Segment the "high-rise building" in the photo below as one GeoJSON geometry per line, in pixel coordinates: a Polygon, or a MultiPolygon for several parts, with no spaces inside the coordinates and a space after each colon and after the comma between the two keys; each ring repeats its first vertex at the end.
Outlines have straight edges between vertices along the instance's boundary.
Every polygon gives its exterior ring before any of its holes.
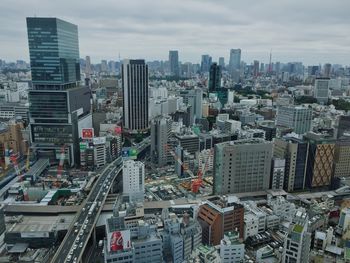
{"type": "Polygon", "coordinates": [[[235,71],[236,70],[240,70],[241,58],[241,49],[231,49],[230,52],[230,56],[229,65],[231,72],[235,71]]]}
{"type": "Polygon", "coordinates": [[[55,18],[27,17],[27,26],[29,50],[33,88],[36,90],[64,90],[76,86],[80,79],[79,47],[78,40],[78,30],[77,26],[68,22],[55,18]]]}
{"type": "Polygon", "coordinates": [[[329,78],[316,78],[315,83],[314,92],[314,96],[317,100],[320,103],[325,104],[328,102],[329,94],[329,78]]]}
{"type": "Polygon", "coordinates": [[[345,134],[343,133],[350,133],[350,115],[341,115],[343,116],[339,116],[339,118],[337,122],[337,138],[339,138],[345,134]]]}
{"type": "Polygon", "coordinates": [[[215,62],[211,64],[210,69],[209,76],[208,89],[209,93],[213,93],[220,89],[221,87],[221,78],[222,76],[221,69],[222,71],[221,66],[217,65],[215,62]]]}
{"type": "Polygon", "coordinates": [[[192,114],[191,118],[195,117],[196,119],[200,119],[202,116],[202,107],[203,95],[203,91],[199,88],[194,88],[196,89],[182,90],[180,91],[179,95],[183,98],[183,102],[191,106],[192,114]]]}
{"type": "Polygon", "coordinates": [[[210,68],[210,66],[212,63],[212,57],[208,55],[202,55],[201,66],[201,71],[202,73],[206,73],[209,72],[210,68]]]}
{"type": "Polygon", "coordinates": [[[124,60],[122,66],[122,77],[123,99],[123,129],[130,133],[146,132],[149,126],[148,119],[148,66],[146,65],[144,60],[124,60]]]}
{"type": "Polygon", "coordinates": [[[259,72],[259,61],[255,60],[254,59],[253,72],[253,76],[256,77],[258,76],[259,72]]]}
{"type": "Polygon", "coordinates": [[[350,137],[346,136],[348,137],[343,137],[337,140],[335,144],[334,163],[334,177],[339,177],[337,178],[346,177],[350,177],[350,164],[349,160],[350,156],[350,137]]]}
{"type": "Polygon", "coordinates": [[[284,159],[286,160],[285,168],[284,189],[289,192],[299,190],[303,190],[305,187],[306,174],[308,154],[308,143],[299,138],[292,137],[276,138],[274,144],[274,157],[284,159]]]}
{"type": "Polygon", "coordinates": [[[197,135],[191,131],[187,130],[188,131],[183,131],[185,132],[175,134],[174,136],[178,141],[180,146],[189,153],[195,155],[197,151],[198,152],[199,152],[200,146],[200,141],[198,135],[197,135]]]}
{"type": "Polygon", "coordinates": [[[39,157],[50,158],[51,161],[57,162],[63,151],[65,152],[65,159],[71,166],[78,163],[80,158],[79,147],[79,137],[82,127],[92,127],[92,120],[90,112],[90,92],[88,88],[79,86],[80,76],[80,72],[78,38],[78,31],[77,26],[56,18],[42,18],[32,17],[27,19],[27,24],[29,48],[31,66],[33,89],[29,91],[29,111],[30,133],[32,146],[39,157]]]}
{"type": "Polygon", "coordinates": [[[258,128],[265,131],[265,140],[270,141],[272,141],[275,137],[276,139],[276,135],[277,129],[275,123],[275,121],[267,120],[265,120],[258,123],[258,128]]]}
{"type": "Polygon", "coordinates": [[[143,163],[139,161],[128,160],[123,162],[123,195],[127,196],[132,201],[143,200],[144,193],[145,189],[144,183],[145,177],[145,168],[143,163]]]}
{"type": "Polygon", "coordinates": [[[323,76],[327,78],[330,78],[331,74],[332,65],[330,63],[327,63],[324,65],[324,69],[323,76]]]}
{"type": "Polygon", "coordinates": [[[169,51],[169,59],[170,71],[170,75],[175,77],[179,77],[180,73],[179,66],[179,62],[178,51],[176,50],[173,50],[169,51]]]}
{"type": "Polygon", "coordinates": [[[298,211],[295,216],[292,223],[289,228],[286,236],[284,240],[283,252],[282,257],[282,262],[285,263],[309,263],[309,256],[311,241],[311,233],[308,232],[308,215],[298,211]]]}
{"type": "Polygon", "coordinates": [[[219,65],[223,70],[225,67],[225,61],[224,57],[219,57],[218,63],[219,61],[219,65]]]}
{"type": "Polygon", "coordinates": [[[239,233],[239,237],[243,239],[244,225],[244,206],[241,204],[239,204],[237,198],[230,196],[229,197],[213,198],[201,205],[199,209],[197,218],[202,228],[202,243],[210,245],[219,245],[224,236],[225,233],[230,232],[236,231],[239,233]]]}
{"type": "Polygon", "coordinates": [[[334,157],[335,143],[333,138],[327,138],[322,134],[318,134],[310,132],[303,138],[309,143],[308,151],[307,168],[306,174],[307,174],[306,181],[305,179],[307,188],[323,187],[327,187],[331,184],[333,176],[333,165],[334,157]]]}
{"type": "Polygon", "coordinates": [[[86,78],[90,79],[88,78],[90,78],[92,73],[91,62],[90,56],[86,56],[86,61],[85,72],[86,78]]]}
{"type": "Polygon", "coordinates": [[[215,145],[214,166],[214,186],[213,184],[214,193],[219,195],[232,193],[251,192],[265,190],[269,189],[272,153],[272,143],[262,139],[254,138],[221,143],[215,145]]]}
{"type": "Polygon", "coordinates": [[[152,162],[160,167],[162,167],[166,165],[168,161],[168,152],[166,148],[167,146],[171,130],[171,124],[172,122],[170,117],[158,116],[152,120],[150,125],[151,127],[151,158],[152,162]]]}
{"type": "Polygon", "coordinates": [[[272,167],[270,185],[270,189],[275,190],[279,190],[283,189],[284,184],[285,168],[285,159],[275,158],[273,158],[272,163],[272,167]]]}
{"type": "Polygon", "coordinates": [[[276,125],[285,127],[290,128],[292,128],[295,133],[299,134],[303,134],[311,130],[312,114],[312,108],[301,106],[280,106],[279,108],[278,106],[276,121],[276,125]]]}

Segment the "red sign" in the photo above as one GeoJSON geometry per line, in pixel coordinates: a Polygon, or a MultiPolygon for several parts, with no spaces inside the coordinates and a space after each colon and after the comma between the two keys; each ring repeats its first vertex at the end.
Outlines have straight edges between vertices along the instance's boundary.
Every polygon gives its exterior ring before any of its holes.
{"type": "Polygon", "coordinates": [[[122,231],[117,231],[113,232],[107,236],[109,247],[109,251],[113,251],[113,252],[121,250],[129,249],[131,247],[130,234],[130,230],[124,230],[122,231]]]}
{"type": "Polygon", "coordinates": [[[92,139],[94,136],[94,132],[93,128],[83,128],[82,131],[82,139],[92,139]]]}
{"type": "Polygon", "coordinates": [[[115,134],[121,134],[122,132],[122,130],[120,126],[116,126],[115,129],[115,134]]]}

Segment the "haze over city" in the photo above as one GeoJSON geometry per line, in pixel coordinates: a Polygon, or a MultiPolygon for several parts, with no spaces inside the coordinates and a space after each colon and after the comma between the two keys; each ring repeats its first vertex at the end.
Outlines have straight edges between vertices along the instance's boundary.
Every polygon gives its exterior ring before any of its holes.
{"type": "Polygon", "coordinates": [[[215,62],[222,55],[227,61],[230,48],[242,48],[242,60],[250,62],[255,59],[267,63],[271,49],[273,54],[273,61],[287,62],[292,61],[300,61],[307,65],[323,63],[346,64],[350,61],[350,42],[349,31],[350,17],[348,13],[350,2],[346,0],[326,1],[309,0],[283,1],[274,0],[260,1],[251,0],[241,1],[219,1],[197,0],[184,1],[154,0],[114,1],[110,0],[94,1],[44,1],[40,0],[18,1],[3,0],[0,4],[0,58],[13,62],[18,59],[29,60],[25,24],[25,16],[59,17],[79,26],[80,57],[90,55],[93,63],[105,59],[113,59],[134,57],[149,60],[165,60],[169,49],[180,50],[180,61],[199,63],[201,54],[210,54],[215,62]]]}

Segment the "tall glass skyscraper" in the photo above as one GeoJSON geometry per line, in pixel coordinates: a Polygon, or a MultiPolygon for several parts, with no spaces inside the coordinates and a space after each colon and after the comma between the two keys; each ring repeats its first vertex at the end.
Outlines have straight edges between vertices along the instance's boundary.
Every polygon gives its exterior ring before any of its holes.
{"type": "Polygon", "coordinates": [[[222,75],[221,70],[221,66],[217,65],[217,63],[212,63],[212,64],[210,67],[210,72],[209,76],[208,89],[210,93],[212,93],[218,91],[221,87],[221,81],[222,75]]]}
{"type": "Polygon", "coordinates": [[[130,133],[146,132],[149,128],[148,117],[148,67],[145,62],[145,60],[124,60],[122,66],[122,77],[123,99],[123,126],[126,131],[130,133]]]}
{"type": "Polygon", "coordinates": [[[77,26],[56,18],[41,18],[33,17],[27,19],[27,25],[31,70],[33,87],[29,92],[29,124],[30,130],[31,146],[36,154],[40,158],[49,158],[52,163],[57,162],[62,154],[63,149],[65,153],[65,159],[71,167],[79,162],[79,137],[81,128],[92,127],[92,120],[90,110],[90,91],[87,87],[79,86],[80,78],[79,49],[78,42],[78,31],[77,26]]]}
{"type": "Polygon", "coordinates": [[[179,65],[178,51],[176,50],[173,50],[169,51],[169,56],[170,72],[171,76],[179,77],[180,74],[179,65]]]}
{"type": "Polygon", "coordinates": [[[76,86],[80,79],[79,49],[78,36],[78,30],[77,26],[68,22],[55,18],[45,18],[29,17],[27,20],[27,25],[28,39],[32,80],[34,89],[61,90],[76,86]]]}

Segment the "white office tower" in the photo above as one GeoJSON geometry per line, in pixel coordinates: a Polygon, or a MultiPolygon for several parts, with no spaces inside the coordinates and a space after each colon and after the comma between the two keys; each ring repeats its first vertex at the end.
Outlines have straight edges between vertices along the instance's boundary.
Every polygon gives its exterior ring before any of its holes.
{"type": "Polygon", "coordinates": [[[148,117],[149,116],[148,109],[148,67],[144,60],[124,60],[122,66],[122,74],[123,102],[123,126],[124,130],[130,133],[134,134],[139,132],[143,133],[148,131],[148,117]]]}
{"type": "Polygon", "coordinates": [[[325,104],[328,102],[329,94],[329,78],[317,78],[315,81],[314,97],[316,98],[319,103],[325,104]]]}
{"type": "Polygon", "coordinates": [[[311,233],[308,232],[308,214],[298,211],[293,219],[293,221],[289,228],[288,233],[284,240],[283,252],[282,257],[282,263],[309,263],[309,256],[311,240],[311,233]]]}
{"type": "Polygon", "coordinates": [[[221,240],[220,245],[220,254],[221,262],[224,263],[235,263],[242,262],[244,261],[245,249],[245,245],[239,241],[239,233],[234,231],[233,232],[229,232],[225,233],[224,238],[221,240]]]}
{"type": "Polygon", "coordinates": [[[123,195],[130,198],[128,199],[131,201],[143,201],[145,188],[144,186],[145,176],[145,168],[143,163],[139,161],[128,160],[123,162],[123,195]]]}
{"type": "Polygon", "coordinates": [[[307,107],[303,106],[280,106],[279,108],[278,106],[276,121],[276,125],[285,127],[289,128],[293,128],[293,132],[297,134],[303,134],[311,130],[312,114],[312,108],[307,107]]]}

